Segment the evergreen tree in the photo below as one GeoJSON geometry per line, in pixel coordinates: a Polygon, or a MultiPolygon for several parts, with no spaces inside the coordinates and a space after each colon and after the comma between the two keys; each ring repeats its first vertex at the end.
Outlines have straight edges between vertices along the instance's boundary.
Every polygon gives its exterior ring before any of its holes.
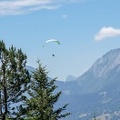
{"type": "Polygon", "coordinates": [[[48,71],[47,73],[45,67],[41,67],[43,66],[41,65],[38,60],[38,65],[39,65],[37,69],[33,72],[32,78],[33,78],[31,82],[30,88],[31,88],[29,92],[30,98],[31,99],[27,99],[26,103],[27,107],[27,118],[30,118],[27,120],[58,120],[60,118],[68,116],[71,113],[63,113],[64,110],[66,110],[67,104],[62,107],[61,107],[56,110],[54,109],[54,105],[58,100],[61,94],[61,91],[55,94],[54,90],[58,87],[55,84],[56,78],[52,80],[48,80],[48,75],[47,77],[48,71]]]}
{"type": "Polygon", "coordinates": [[[4,41],[0,41],[0,118],[1,116],[2,120],[6,120],[7,116],[9,118],[13,117],[17,119],[18,118],[20,117],[19,110],[21,106],[21,103],[24,99],[25,101],[25,94],[24,94],[27,89],[28,85],[29,80],[30,82],[30,77],[29,73],[26,69],[26,62],[27,56],[24,54],[23,53],[21,49],[18,49],[18,51],[15,47],[11,46],[8,50],[6,47],[4,41]]]}

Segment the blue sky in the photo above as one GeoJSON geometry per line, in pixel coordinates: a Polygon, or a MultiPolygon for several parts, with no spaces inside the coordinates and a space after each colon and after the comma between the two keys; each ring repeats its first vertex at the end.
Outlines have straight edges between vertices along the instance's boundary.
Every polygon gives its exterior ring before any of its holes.
{"type": "Polygon", "coordinates": [[[97,59],[110,50],[115,49],[120,47],[120,0],[0,0],[0,39],[3,39],[8,48],[13,44],[17,48],[22,48],[23,52],[27,54],[28,58],[27,64],[37,68],[37,62],[36,64],[37,59],[40,59],[44,67],[45,64],[50,77],[58,77],[59,80],[65,80],[68,74],[78,77],[86,71],[95,61],[97,59]],[[50,39],[55,39],[60,41],[61,45],[58,45],[53,43],[47,44],[44,48],[42,47],[45,41],[50,39]],[[52,54],[55,54],[55,57],[52,57],[52,54]]]}

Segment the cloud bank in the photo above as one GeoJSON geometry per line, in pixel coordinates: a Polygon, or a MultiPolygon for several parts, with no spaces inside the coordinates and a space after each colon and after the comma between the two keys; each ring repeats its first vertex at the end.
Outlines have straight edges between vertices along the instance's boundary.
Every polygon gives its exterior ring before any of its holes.
{"type": "Polygon", "coordinates": [[[82,0],[4,0],[0,1],[0,15],[11,15],[24,14],[30,12],[37,11],[41,9],[56,9],[63,5],[63,4],[77,2],[82,2],[82,0]]]}
{"type": "Polygon", "coordinates": [[[120,29],[116,29],[112,27],[104,27],[102,28],[101,28],[99,32],[94,36],[94,38],[96,41],[100,41],[106,38],[118,36],[120,36],[120,29]]]}

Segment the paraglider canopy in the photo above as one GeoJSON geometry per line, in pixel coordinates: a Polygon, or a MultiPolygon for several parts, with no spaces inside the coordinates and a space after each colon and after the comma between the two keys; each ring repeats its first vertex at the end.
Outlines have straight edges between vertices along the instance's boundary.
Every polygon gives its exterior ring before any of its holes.
{"type": "Polygon", "coordinates": [[[60,42],[58,40],[54,39],[50,39],[46,41],[45,44],[49,43],[50,42],[54,42],[60,45],[60,42]]]}
{"type": "MultiPolygon", "coordinates": [[[[50,39],[46,41],[45,42],[43,46],[44,48],[46,44],[53,42],[54,43],[58,43],[56,44],[60,45],[60,42],[58,40],[54,39],[50,39]]],[[[55,54],[52,54],[53,57],[55,57],[55,54]]]]}

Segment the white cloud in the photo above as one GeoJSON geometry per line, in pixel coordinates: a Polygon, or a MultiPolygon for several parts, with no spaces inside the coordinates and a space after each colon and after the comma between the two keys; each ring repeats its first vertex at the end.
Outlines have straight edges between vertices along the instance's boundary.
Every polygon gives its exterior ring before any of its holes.
{"type": "MultiPolygon", "coordinates": [[[[17,14],[22,14],[28,12],[32,10],[34,10],[39,7],[39,9],[45,7],[47,4],[49,8],[49,4],[51,3],[51,0],[14,0],[10,1],[6,0],[7,1],[0,1],[0,15],[9,15],[14,14],[12,15],[17,14]]],[[[46,8],[47,10],[47,7],[46,8]]]]}
{"type": "Polygon", "coordinates": [[[37,11],[41,9],[56,9],[58,8],[63,4],[71,2],[79,2],[83,0],[3,0],[1,1],[0,2],[0,15],[10,15],[23,14],[28,12],[37,11]]]}
{"type": "Polygon", "coordinates": [[[94,38],[96,41],[100,41],[106,38],[118,36],[120,36],[120,29],[116,29],[112,27],[104,27],[102,28],[101,28],[99,32],[94,36],[94,38]]]}

